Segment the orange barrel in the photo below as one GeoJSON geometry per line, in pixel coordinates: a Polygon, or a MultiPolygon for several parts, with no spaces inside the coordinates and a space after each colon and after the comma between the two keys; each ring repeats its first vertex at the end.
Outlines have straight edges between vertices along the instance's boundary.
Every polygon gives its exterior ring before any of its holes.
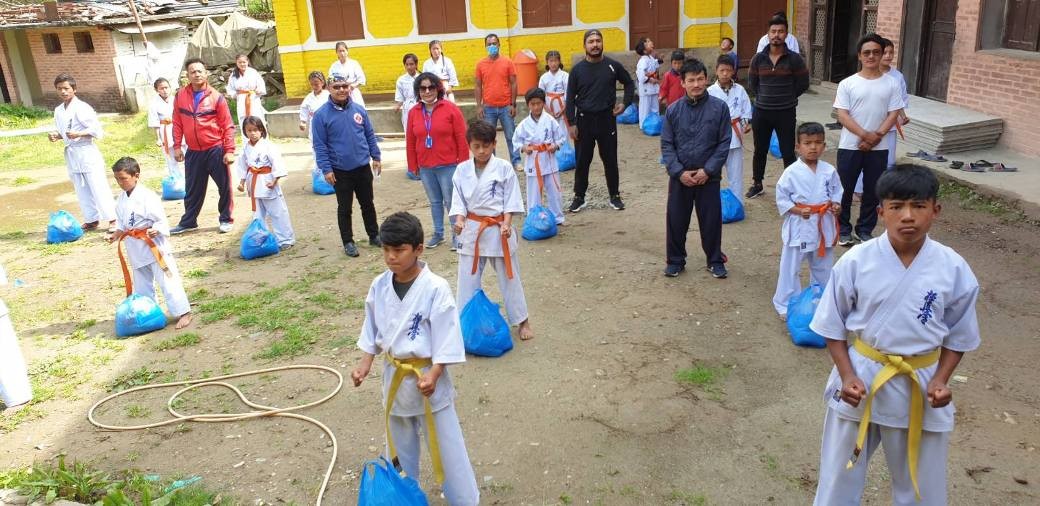
{"type": "Polygon", "coordinates": [[[529,49],[522,49],[514,56],[513,60],[517,74],[517,82],[518,94],[522,96],[531,89],[537,87],[539,77],[538,68],[538,59],[535,53],[529,49]]]}

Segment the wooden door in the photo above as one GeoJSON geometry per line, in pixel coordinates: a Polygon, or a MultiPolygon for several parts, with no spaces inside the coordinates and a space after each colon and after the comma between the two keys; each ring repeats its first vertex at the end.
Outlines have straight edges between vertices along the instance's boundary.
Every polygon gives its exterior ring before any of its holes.
{"type": "Polygon", "coordinates": [[[630,22],[629,37],[629,49],[634,50],[635,46],[641,38],[648,37],[653,40],[656,48],[679,48],[678,26],[679,14],[678,0],[629,0],[629,18],[630,22]]]}
{"type": "Polygon", "coordinates": [[[922,72],[919,81],[918,94],[931,99],[942,101],[946,101],[953,47],[956,34],[956,24],[957,0],[930,0],[926,8],[924,43],[922,45],[922,72]]]}
{"type": "MultiPolygon", "coordinates": [[[[738,5],[737,50],[741,66],[747,66],[757,50],[758,44],[762,36],[768,33],[768,23],[776,11],[787,11],[787,0],[739,0],[738,5]]],[[[804,37],[798,41],[803,44],[804,37]]]]}

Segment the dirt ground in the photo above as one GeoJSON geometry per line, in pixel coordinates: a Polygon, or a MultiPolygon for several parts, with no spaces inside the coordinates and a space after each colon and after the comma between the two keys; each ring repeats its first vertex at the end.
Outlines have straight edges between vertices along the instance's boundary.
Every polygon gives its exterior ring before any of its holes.
{"type": "MultiPolygon", "coordinates": [[[[601,165],[594,163],[589,208],[568,218],[557,238],[521,245],[520,262],[536,338],[498,359],[475,358],[452,370],[458,393],[457,405],[484,504],[807,504],[813,496],[824,407],[821,393],[831,364],[824,350],[795,348],[769,302],[775,285],[780,223],[771,194],[781,163],[770,159],[766,196],[747,203],[747,220],[724,226],[723,242],[729,261],[730,278],[717,281],[702,269],[695,220],[688,241],[691,269],[674,280],[662,277],[666,177],[658,159],[658,141],[625,126],[620,130],[622,189],[628,209],[620,213],[607,208],[601,165]],[[697,366],[708,378],[698,385],[677,381],[675,372],[697,366]]],[[[221,424],[190,424],[132,432],[102,432],[86,422],[86,410],[113,385],[211,376],[287,364],[323,364],[348,374],[360,356],[354,344],[363,316],[360,305],[374,276],[384,269],[380,252],[361,243],[361,258],[344,257],[335,227],[335,198],[310,193],[308,144],[296,141],[281,144],[292,169],[285,189],[299,245],[283,255],[248,262],[238,258],[238,238],[251,215],[246,197],[236,196],[236,233],[218,235],[213,187],[200,221],[204,229],[172,239],[178,262],[199,317],[190,329],[201,342],[158,352],[158,343],[182,334],[172,329],[118,342],[90,337],[113,334],[113,310],[124,294],[114,249],[96,232],[67,247],[43,246],[46,213],[60,207],[79,213],[63,167],[34,173],[40,182],[25,188],[0,188],[0,254],[10,275],[26,285],[3,290],[28,359],[62,387],[34,407],[33,418],[0,435],[0,461],[5,466],[22,465],[63,453],[110,470],[134,468],[167,476],[200,475],[209,487],[223,490],[246,503],[312,503],[331,452],[318,428],[296,420],[269,419],[221,424]],[[273,307],[220,306],[220,302],[265,292],[273,307]],[[291,352],[270,345],[289,342],[291,352]]],[[[958,410],[948,469],[951,504],[1035,504],[1040,502],[1040,385],[1039,310],[1040,252],[1036,226],[1000,218],[949,199],[932,236],[963,254],[983,285],[978,310],[984,344],[962,362],[954,389],[958,410]]],[[[347,386],[331,401],[303,413],[329,424],[341,448],[325,504],[354,504],[361,462],[376,456],[384,442],[379,382],[374,376],[359,389],[347,386]]],[[[328,373],[286,372],[233,381],[258,402],[287,407],[319,398],[336,385],[328,373]]],[[[383,145],[386,169],[376,187],[378,215],[409,209],[430,226],[429,208],[421,184],[404,178],[403,143],[389,139],[383,145]]],[[[100,413],[106,422],[135,424],[164,419],[168,390],[120,399],[100,413]]],[[[190,397],[181,407],[186,412],[235,412],[247,407],[215,388],[190,397]]],[[[883,459],[876,456],[864,503],[889,503],[883,459]]],[[[457,256],[442,246],[425,255],[432,269],[454,283],[457,256]]],[[[180,201],[166,205],[172,222],[182,214],[180,201]]],[[[146,167],[144,179],[154,185],[159,167],[146,167]]],[[[566,172],[561,180],[568,199],[573,176],[566,172]]],[[[491,298],[500,300],[493,280],[487,279],[491,298]]],[[[425,454],[423,484],[432,482],[425,454]]]]}

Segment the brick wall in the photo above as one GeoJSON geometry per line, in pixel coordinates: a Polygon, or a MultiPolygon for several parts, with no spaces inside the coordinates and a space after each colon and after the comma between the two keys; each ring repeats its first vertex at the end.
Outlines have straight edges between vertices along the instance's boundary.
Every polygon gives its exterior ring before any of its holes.
{"type": "Polygon", "coordinates": [[[901,31],[904,6],[904,0],[880,0],[878,7],[878,15],[876,33],[893,41],[896,48],[895,59],[892,64],[898,67],[898,59],[901,48],[901,31]]]}
{"type": "Polygon", "coordinates": [[[791,28],[793,34],[798,39],[802,53],[807,56],[811,45],[810,33],[809,29],[811,14],[811,0],[798,0],[793,3],[795,22],[791,28]]]}
{"type": "Polygon", "coordinates": [[[0,66],[3,70],[6,86],[11,102],[15,104],[21,103],[16,84],[14,69],[8,53],[9,49],[6,43],[6,38],[0,32],[0,66]]]}
{"type": "Polygon", "coordinates": [[[31,53],[37,70],[37,75],[44,94],[44,106],[53,108],[60,102],[54,90],[53,81],[58,74],[65,72],[70,73],[77,81],[77,96],[91,105],[98,111],[107,112],[121,111],[126,109],[122,85],[118,81],[115,65],[116,50],[111,33],[105,29],[97,27],[68,28],[36,29],[26,31],[31,53]],[[94,49],[94,53],[77,53],[73,32],[87,32],[91,34],[94,49]],[[58,34],[61,46],[61,54],[47,54],[44,47],[43,34],[58,34]]]}

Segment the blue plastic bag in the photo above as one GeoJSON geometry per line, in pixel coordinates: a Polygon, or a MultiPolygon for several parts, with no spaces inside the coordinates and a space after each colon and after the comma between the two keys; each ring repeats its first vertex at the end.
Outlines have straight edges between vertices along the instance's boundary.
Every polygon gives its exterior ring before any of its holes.
{"type": "Polygon", "coordinates": [[[777,159],[782,159],[782,153],[780,149],[779,144],[778,138],[775,129],[771,135],[769,150],[770,155],[777,159]]]}
{"type": "Polygon", "coordinates": [[[172,174],[162,179],[162,200],[180,200],[184,199],[186,194],[185,187],[185,183],[184,179],[172,174]]]}
{"type": "Polygon", "coordinates": [[[543,205],[539,204],[531,208],[528,212],[523,224],[522,231],[522,236],[524,240],[533,241],[547,239],[557,235],[558,231],[554,213],[543,205]]]}
{"type": "Polygon", "coordinates": [[[622,114],[618,115],[616,119],[619,124],[638,124],[638,112],[635,104],[633,103],[626,108],[622,114]]]}
{"type": "Polygon", "coordinates": [[[242,258],[248,260],[273,255],[279,253],[279,247],[275,238],[270,232],[262,220],[258,218],[254,218],[243,235],[241,241],[240,251],[242,258]]]}
{"type": "Polygon", "coordinates": [[[568,171],[574,169],[576,165],[576,154],[574,146],[569,142],[565,142],[555,154],[557,165],[560,172],[568,171]]]}
{"type": "Polygon", "coordinates": [[[115,331],[117,337],[125,337],[143,334],[162,329],[167,325],[167,318],[160,306],[152,299],[143,295],[131,294],[117,306],[115,317],[115,331]]]}
{"type": "Polygon", "coordinates": [[[501,315],[499,311],[499,305],[489,300],[483,290],[478,289],[472,298],[463,309],[460,315],[461,327],[466,352],[477,356],[499,357],[513,348],[509,325],[501,315]]]}
{"type": "Polygon", "coordinates": [[[315,168],[312,172],[312,190],[315,194],[322,195],[327,195],[335,193],[334,187],[325,180],[323,172],[319,169],[315,168]]]}
{"type": "Polygon", "coordinates": [[[741,221],[746,218],[743,205],[730,188],[725,188],[720,191],[722,210],[722,219],[723,223],[729,223],[741,221]]]}
{"type": "Polygon", "coordinates": [[[416,480],[410,477],[401,476],[387,460],[382,456],[377,459],[368,460],[363,464],[361,475],[357,506],[428,506],[428,500],[416,480]]]}
{"type": "Polygon", "coordinates": [[[814,332],[809,328],[824,289],[818,284],[813,283],[795,297],[791,298],[788,304],[786,324],[794,344],[799,346],[817,348],[826,348],[826,339],[814,332]]]}
{"type": "Polygon", "coordinates": [[[72,242],[77,240],[83,236],[83,230],[81,226],[72,215],[63,210],[51,213],[47,228],[46,239],[48,243],[57,243],[72,242]]]}
{"type": "Polygon", "coordinates": [[[641,129],[644,134],[648,136],[657,136],[661,135],[662,123],[663,120],[659,113],[651,112],[644,120],[641,126],[641,129]]]}

